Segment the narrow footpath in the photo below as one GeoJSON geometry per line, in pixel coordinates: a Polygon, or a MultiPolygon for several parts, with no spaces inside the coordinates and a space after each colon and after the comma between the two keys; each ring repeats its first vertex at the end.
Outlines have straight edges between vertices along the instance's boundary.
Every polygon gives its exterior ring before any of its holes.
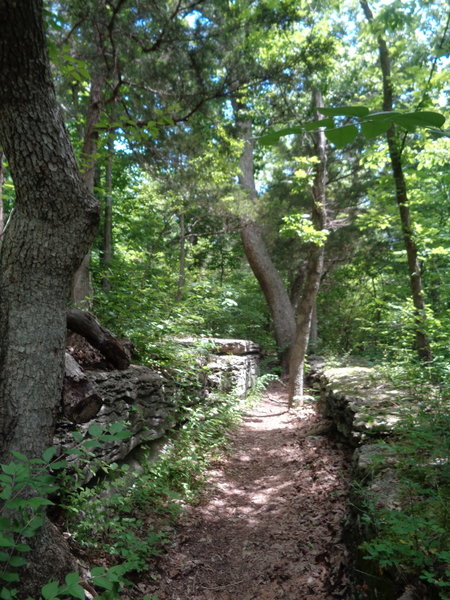
{"type": "Polygon", "coordinates": [[[230,436],[231,448],[224,459],[214,465],[206,488],[198,505],[191,507],[183,514],[170,550],[156,561],[157,582],[142,584],[142,592],[148,595],[156,594],[159,600],[326,600],[348,597],[346,574],[347,568],[347,554],[342,539],[342,521],[345,516],[348,484],[348,461],[344,449],[321,433],[320,421],[312,405],[288,414],[286,389],[278,382],[270,387],[259,404],[245,416],[244,421],[230,436]]]}

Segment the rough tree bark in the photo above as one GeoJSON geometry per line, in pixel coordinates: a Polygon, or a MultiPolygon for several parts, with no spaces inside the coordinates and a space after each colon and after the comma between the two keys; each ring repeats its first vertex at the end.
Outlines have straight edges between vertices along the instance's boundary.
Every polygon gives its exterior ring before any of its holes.
{"type": "MultiPolygon", "coordinates": [[[[9,462],[11,449],[33,457],[40,456],[43,450],[52,444],[55,414],[60,401],[63,375],[66,325],[66,305],[74,272],[91,244],[98,222],[98,205],[80,178],[55,95],[48,62],[42,17],[42,0],[0,0],[0,142],[10,167],[16,193],[16,201],[9,225],[4,234],[0,257],[0,462],[9,462]]],[[[57,544],[55,532],[47,521],[35,542],[34,553],[30,556],[27,574],[21,581],[27,594],[34,595],[39,583],[70,569],[70,560],[57,544]]]]}
{"type": "Polygon", "coordinates": [[[0,245],[1,243],[1,238],[3,234],[4,218],[4,209],[3,196],[4,176],[4,172],[3,157],[4,155],[2,150],[0,150],[0,245]]]}
{"type": "MultiPolygon", "coordinates": [[[[325,243],[310,243],[306,272],[301,297],[296,309],[296,315],[297,323],[295,339],[291,351],[289,374],[289,409],[295,404],[302,404],[303,397],[304,364],[310,335],[312,318],[320,285],[324,261],[325,243]]],[[[318,161],[312,191],[312,221],[317,230],[325,230],[327,220],[326,203],[327,155],[325,134],[322,127],[314,135],[315,150],[318,161]]],[[[323,105],[322,95],[318,89],[313,89],[313,105],[315,112],[315,119],[321,119],[320,109],[323,105]]]]}
{"type": "MultiPolygon", "coordinates": [[[[404,243],[407,256],[407,261],[412,299],[415,310],[415,343],[417,352],[420,359],[426,361],[432,361],[430,342],[426,333],[426,324],[425,305],[421,271],[409,207],[406,182],[403,169],[401,143],[395,126],[391,125],[387,133],[387,140],[396,193],[396,201],[398,206],[404,243]]],[[[379,34],[378,39],[379,58],[383,85],[383,111],[392,111],[394,90],[391,69],[391,59],[388,47],[384,38],[379,34]]],[[[368,23],[372,22],[374,17],[367,0],[359,0],[368,23]]]]}
{"type": "MultiPolygon", "coordinates": [[[[289,351],[295,335],[295,323],[294,310],[287,291],[278,271],[274,265],[269,254],[259,226],[251,217],[241,217],[241,226],[240,233],[245,253],[250,266],[258,281],[271,313],[276,343],[279,350],[283,369],[287,371],[289,363],[289,351]]],[[[235,115],[236,125],[240,138],[245,143],[240,159],[240,168],[239,181],[242,188],[253,203],[257,200],[257,194],[254,176],[254,169],[252,127],[250,119],[245,115],[245,110],[236,100],[233,104],[235,115]]]]}

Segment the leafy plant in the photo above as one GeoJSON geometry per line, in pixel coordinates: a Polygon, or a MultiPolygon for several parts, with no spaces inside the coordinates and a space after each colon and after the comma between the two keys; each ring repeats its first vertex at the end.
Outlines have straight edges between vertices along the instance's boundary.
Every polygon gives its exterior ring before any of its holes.
{"type": "Polygon", "coordinates": [[[396,431],[396,440],[384,445],[385,451],[378,462],[379,467],[383,465],[387,449],[398,480],[398,498],[399,506],[394,509],[373,505],[366,516],[375,528],[375,537],[362,545],[367,559],[375,560],[381,568],[401,569],[437,587],[441,600],[448,600],[450,589],[450,464],[448,458],[450,454],[450,440],[448,434],[450,427],[450,414],[445,399],[427,396],[420,411],[401,423],[396,431]]]}

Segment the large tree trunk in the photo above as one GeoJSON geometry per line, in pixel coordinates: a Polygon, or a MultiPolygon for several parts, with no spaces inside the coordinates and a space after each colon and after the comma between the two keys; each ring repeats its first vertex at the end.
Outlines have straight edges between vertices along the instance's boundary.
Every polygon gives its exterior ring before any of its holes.
{"type": "Polygon", "coordinates": [[[4,204],[3,199],[4,177],[3,152],[4,151],[0,150],[0,246],[1,244],[1,238],[3,234],[4,218],[4,204]]]}
{"type": "MultiPolygon", "coordinates": [[[[321,243],[311,243],[308,257],[307,266],[301,297],[296,310],[297,325],[295,339],[291,350],[289,388],[289,409],[295,403],[302,404],[303,397],[304,364],[310,335],[313,312],[315,306],[323,271],[325,244],[321,243]]],[[[326,140],[324,131],[321,127],[315,135],[315,150],[318,161],[312,191],[312,220],[316,230],[323,230],[326,226],[326,193],[327,163],[326,140]]],[[[315,111],[315,119],[321,119],[320,109],[323,105],[322,97],[320,91],[316,89],[313,92],[313,104],[315,111]]]]}
{"type": "MultiPolygon", "coordinates": [[[[16,204],[2,243],[0,259],[0,462],[8,463],[13,449],[34,458],[40,456],[43,450],[52,444],[55,415],[60,401],[63,375],[66,325],[66,304],[73,274],[91,244],[98,221],[98,206],[81,179],[63,123],[52,84],[44,34],[41,0],[0,0],[0,141],[10,166],[16,193],[16,204]]],[[[21,584],[29,595],[35,594],[38,584],[50,576],[60,574],[57,560],[42,562],[40,556],[49,556],[48,548],[39,546],[39,541],[47,539],[49,528],[45,525],[30,562],[32,575],[21,579],[21,584]]],[[[60,566],[68,565],[61,554],[60,566]]]]}
{"type": "MultiPolygon", "coordinates": [[[[415,313],[415,341],[416,349],[420,359],[427,361],[432,361],[430,342],[426,333],[426,323],[425,306],[421,271],[408,202],[407,187],[403,169],[401,153],[401,145],[394,125],[387,131],[387,139],[396,193],[396,201],[398,206],[404,243],[406,250],[411,292],[415,313]]],[[[380,35],[378,41],[380,65],[382,73],[383,89],[383,111],[393,111],[393,86],[390,54],[385,39],[380,35]]],[[[366,0],[359,0],[366,18],[369,22],[373,22],[373,14],[366,0]]]]}
{"type": "MultiPolygon", "coordinates": [[[[287,371],[289,363],[289,351],[295,335],[295,323],[294,310],[287,291],[278,271],[274,265],[269,254],[259,226],[252,218],[241,217],[241,237],[248,262],[258,281],[267,303],[271,314],[275,338],[279,352],[283,369],[287,371]]],[[[236,124],[240,138],[244,141],[244,147],[240,159],[240,170],[239,179],[241,187],[246,193],[251,202],[255,203],[257,196],[254,174],[253,146],[251,121],[245,115],[241,117],[242,108],[236,100],[234,107],[236,124]]]]}

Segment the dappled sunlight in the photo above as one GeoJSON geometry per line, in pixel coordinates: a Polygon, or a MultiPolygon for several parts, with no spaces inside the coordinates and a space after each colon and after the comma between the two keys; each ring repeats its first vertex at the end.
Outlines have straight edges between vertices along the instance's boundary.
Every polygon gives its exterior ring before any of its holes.
{"type": "Polygon", "coordinates": [[[241,600],[275,600],[279,598],[294,600],[327,600],[333,598],[345,598],[346,583],[345,579],[346,551],[341,538],[341,522],[345,513],[347,484],[346,461],[342,451],[329,438],[304,435],[318,419],[310,406],[294,413],[280,412],[280,404],[285,402],[285,394],[280,390],[275,403],[269,394],[263,401],[231,436],[233,451],[226,459],[214,465],[209,474],[209,482],[199,505],[188,508],[182,518],[182,527],[168,556],[163,558],[159,570],[167,575],[148,590],[157,593],[159,600],[189,599],[194,600],[234,600],[238,593],[241,600]]]}

